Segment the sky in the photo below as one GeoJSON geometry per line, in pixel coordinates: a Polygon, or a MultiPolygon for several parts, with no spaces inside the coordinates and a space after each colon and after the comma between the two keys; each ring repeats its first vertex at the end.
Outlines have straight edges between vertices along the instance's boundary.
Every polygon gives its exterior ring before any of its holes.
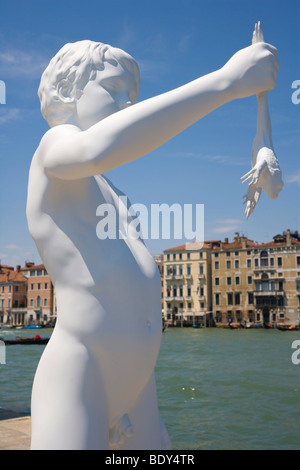
{"type": "MultiPolygon", "coordinates": [[[[125,50],[133,56],[139,64],[141,75],[141,87],[138,102],[163,93],[222,67],[235,52],[251,44],[252,34],[255,23],[260,20],[266,41],[277,47],[280,66],[276,87],[268,94],[274,146],[283,174],[284,188],[276,200],[270,200],[265,193],[247,221],[244,214],[243,196],[247,189],[240,179],[251,167],[251,147],[256,133],[257,101],[255,96],[230,102],[210,114],[150,154],[107,173],[107,177],[128,196],[132,203],[144,204],[150,210],[151,204],[190,204],[195,208],[197,204],[204,204],[204,240],[232,238],[236,232],[258,242],[268,242],[275,235],[287,229],[300,230],[299,204],[300,172],[299,150],[300,146],[299,125],[300,105],[292,102],[293,82],[300,79],[299,61],[300,41],[299,25],[300,17],[300,1],[296,0],[114,0],[107,1],[97,0],[0,0],[0,78],[6,85],[6,104],[0,104],[0,263],[15,266],[29,260],[39,263],[40,259],[27,227],[26,214],[27,181],[31,159],[48,125],[41,116],[37,91],[41,75],[50,60],[65,43],[86,39],[106,43],[125,50]]],[[[151,253],[158,254],[171,247],[184,243],[185,239],[161,239],[155,240],[147,239],[146,243],[151,253]]]]}

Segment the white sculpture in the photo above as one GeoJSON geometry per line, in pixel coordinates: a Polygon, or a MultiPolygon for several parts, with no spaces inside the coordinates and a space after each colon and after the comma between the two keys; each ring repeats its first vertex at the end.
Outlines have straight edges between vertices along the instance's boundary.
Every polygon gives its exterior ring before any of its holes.
{"type": "Polygon", "coordinates": [[[160,276],[156,264],[141,239],[122,238],[99,240],[96,235],[96,210],[100,203],[112,203],[119,214],[119,191],[103,174],[110,170],[147,154],[213,110],[231,100],[270,90],[274,87],[278,67],[277,50],[271,45],[258,43],[239,51],[220,69],[172,91],[136,104],[139,87],[138,67],[132,58],[121,50],[87,40],[65,45],[52,60],[42,77],[39,92],[43,114],[51,128],[42,139],[32,161],[29,178],[27,210],[28,226],[55,287],[58,313],[56,327],[39,363],[32,390],[32,449],[170,449],[170,442],[158,411],[154,370],[160,346],[162,326],[160,299],[160,276]]]}
{"type": "MultiPolygon", "coordinates": [[[[253,211],[260,197],[262,188],[266,192],[270,199],[276,199],[283,186],[282,176],[278,161],[275,154],[272,141],[272,135],[267,96],[267,92],[262,92],[257,94],[258,106],[257,133],[253,143],[252,152],[252,169],[242,177],[244,183],[249,180],[251,180],[248,186],[247,194],[244,196],[246,205],[245,214],[247,218],[253,211]]],[[[265,42],[259,21],[256,25],[253,33],[252,44],[256,44],[260,42],[265,42]]]]}

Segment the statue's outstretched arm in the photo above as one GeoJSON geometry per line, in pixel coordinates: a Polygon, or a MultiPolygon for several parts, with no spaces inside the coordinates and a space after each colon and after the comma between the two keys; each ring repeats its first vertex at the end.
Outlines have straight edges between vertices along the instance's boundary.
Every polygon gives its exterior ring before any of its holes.
{"type": "Polygon", "coordinates": [[[54,176],[64,179],[76,179],[103,173],[136,159],[154,150],[191,125],[215,109],[231,100],[248,96],[272,89],[275,85],[278,63],[276,58],[277,50],[272,46],[265,43],[259,43],[238,51],[221,69],[193,81],[181,87],[139,103],[113,114],[87,129],[83,131],[74,126],[58,126],[50,130],[45,138],[44,163],[46,170],[54,176]]]}

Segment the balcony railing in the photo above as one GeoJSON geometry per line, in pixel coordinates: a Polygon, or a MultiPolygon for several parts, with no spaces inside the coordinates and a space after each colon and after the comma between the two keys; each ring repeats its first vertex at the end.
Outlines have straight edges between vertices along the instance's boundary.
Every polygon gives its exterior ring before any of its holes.
{"type": "Polygon", "coordinates": [[[199,272],[198,277],[198,279],[205,279],[205,274],[201,273],[201,275],[199,272]]]}
{"type": "Polygon", "coordinates": [[[256,290],[254,291],[254,295],[259,296],[284,296],[284,291],[282,290],[273,290],[269,289],[271,290],[256,290]]]}

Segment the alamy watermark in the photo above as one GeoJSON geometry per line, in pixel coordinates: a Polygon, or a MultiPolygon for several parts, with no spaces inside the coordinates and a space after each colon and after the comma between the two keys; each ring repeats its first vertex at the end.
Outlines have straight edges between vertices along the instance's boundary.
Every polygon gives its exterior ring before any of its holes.
{"type": "Polygon", "coordinates": [[[166,203],[158,204],[151,204],[149,210],[146,205],[138,203],[129,206],[127,196],[119,196],[117,205],[109,203],[100,204],[97,208],[96,214],[100,219],[96,227],[96,234],[99,239],[114,239],[118,238],[127,239],[177,239],[184,239],[191,241],[203,242],[204,238],[204,204],[183,204],[175,203],[170,206],[166,203]]]}
{"type": "Polygon", "coordinates": [[[6,364],[6,349],[5,344],[3,340],[0,340],[0,365],[2,364],[6,364]]]}
{"type": "Polygon", "coordinates": [[[292,83],[292,89],[296,89],[292,94],[291,99],[293,104],[297,104],[296,105],[300,103],[300,80],[294,80],[292,83]]]}
{"type": "Polygon", "coordinates": [[[292,363],[295,365],[299,365],[300,363],[300,340],[294,340],[292,344],[292,349],[295,349],[291,357],[292,363]]]}
{"type": "Polygon", "coordinates": [[[0,80],[0,104],[6,104],[6,86],[4,81],[0,80]]]}

